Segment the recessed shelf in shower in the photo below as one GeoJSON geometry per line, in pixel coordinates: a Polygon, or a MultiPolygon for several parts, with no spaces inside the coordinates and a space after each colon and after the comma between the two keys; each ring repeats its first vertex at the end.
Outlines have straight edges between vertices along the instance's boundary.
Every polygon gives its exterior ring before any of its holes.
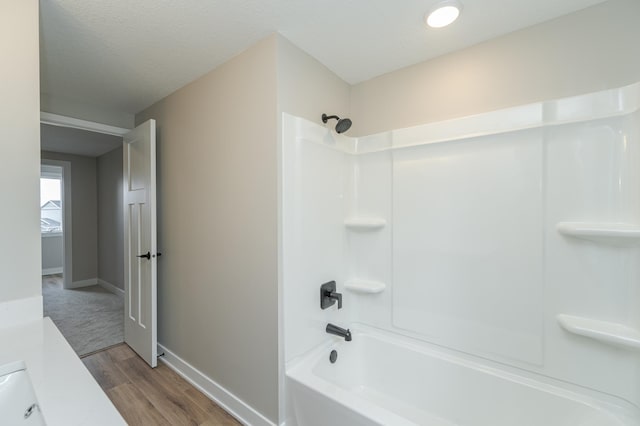
{"type": "Polygon", "coordinates": [[[356,230],[374,230],[382,228],[386,225],[386,220],[382,218],[376,217],[354,217],[345,220],[344,222],[345,226],[349,229],[356,230]]]}
{"type": "Polygon", "coordinates": [[[571,237],[589,240],[598,243],[620,245],[633,245],[640,244],[640,225],[624,223],[585,222],[559,222],[556,227],[559,233],[571,237]]]}
{"type": "Polygon", "coordinates": [[[364,294],[372,294],[381,293],[387,287],[384,283],[376,281],[368,280],[355,279],[351,279],[346,281],[344,285],[346,289],[352,292],[364,294]]]}
{"type": "Polygon", "coordinates": [[[609,344],[630,349],[640,350],[640,331],[623,324],[616,323],[563,314],[557,316],[558,323],[566,330],[571,333],[583,336],[609,344]]]}

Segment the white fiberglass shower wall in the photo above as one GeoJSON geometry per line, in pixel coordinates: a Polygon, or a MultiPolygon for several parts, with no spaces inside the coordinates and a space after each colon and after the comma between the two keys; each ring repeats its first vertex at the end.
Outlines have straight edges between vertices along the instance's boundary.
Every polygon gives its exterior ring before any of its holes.
{"type": "Polygon", "coordinates": [[[614,425],[639,424],[640,374],[640,84],[624,88],[519,107],[353,139],[300,118],[284,115],[282,158],[283,327],[288,426],[348,420],[348,424],[392,424],[404,419],[409,424],[531,425],[538,424],[614,425]],[[436,378],[418,374],[428,366],[410,365],[417,383],[401,370],[418,358],[394,350],[373,352],[376,344],[357,345],[378,331],[386,336],[456,360],[457,365],[473,366],[474,375],[442,367],[436,378]],[[554,401],[557,406],[527,406],[527,397],[539,404],[549,399],[528,397],[496,381],[481,385],[477,372],[501,378],[547,395],[558,395],[595,410],[582,412],[568,403],[554,401]],[[338,344],[346,362],[352,362],[353,382],[332,378],[328,352],[338,344]],[[343,308],[320,309],[320,285],[334,279],[343,298],[343,308]],[[445,406],[462,402],[471,388],[484,402],[467,421],[445,406]],[[405,384],[388,379],[376,382],[363,373],[368,359],[374,359],[388,377],[407,377],[405,384]],[[403,397],[402,388],[425,394],[435,387],[448,397],[422,402],[403,397]],[[344,342],[324,331],[328,322],[356,331],[353,342],[344,342]],[[532,414],[518,419],[509,416],[499,398],[502,390],[511,396],[516,415],[533,409],[532,414]],[[343,404],[341,417],[323,417],[337,405],[343,404]],[[547,410],[549,418],[532,415],[547,410]],[[595,411],[610,414],[596,419],[595,411]]]}

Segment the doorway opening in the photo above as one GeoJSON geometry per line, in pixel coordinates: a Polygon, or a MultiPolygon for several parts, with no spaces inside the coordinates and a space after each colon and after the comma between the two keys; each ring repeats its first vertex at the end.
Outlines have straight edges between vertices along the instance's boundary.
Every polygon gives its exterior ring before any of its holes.
{"type": "Polygon", "coordinates": [[[41,221],[42,243],[42,291],[45,316],[50,317],[79,356],[84,356],[124,342],[124,307],[122,242],[123,232],[120,225],[122,214],[122,137],[81,129],[43,124],[41,126],[41,221]]]}
{"type": "MultiPolygon", "coordinates": [[[[156,123],[152,118],[130,130],[49,113],[41,112],[41,156],[51,161],[61,160],[68,162],[73,170],[73,180],[67,174],[63,186],[70,184],[74,192],[73,220],[69,219],[63,229],[73,232],[74,251],[65,251],[64,284],[58,295],[73,296],[91,290],[119,297],[116,314],[109,316],[117,321],[106,320],[99,317],[106,310],[90,306],[86,300],[76,300],[72,308],[61,309],[62,317],[57,322],[43,284],[45,315],[49,314],[67,340],[80,356],[101,350],[124,341],[153,368],[157,365],[157,262],[161,253],[157,251],[156,193],[156,123]],[[83,320],[82,326],[69,327],[67,333],[61,324],[68,324],[66,312],[72,312],[83,320]],[[99,327],[106,325],[118,324],[109,330],[99,327]],[[73,334],[80,335],[77,342],[73,334]]],[[[64,298],[58,306],[63,306],[69,301],[64,298]]],[[[65,215],[73,209],[67,205],[65,215]]]]}

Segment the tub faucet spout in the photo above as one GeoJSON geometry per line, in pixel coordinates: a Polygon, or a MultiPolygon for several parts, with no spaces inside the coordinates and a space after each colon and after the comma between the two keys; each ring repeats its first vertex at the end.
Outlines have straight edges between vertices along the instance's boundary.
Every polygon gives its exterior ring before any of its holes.
{"type": "Polygon", "coordinates": [[[344,329],[333,324],[329,323],[326,327],[326,331],[327,333],[336,335],[342,337],[347,341],[351,341],[352,337],[351,333],[349,329],[344,329]]]}

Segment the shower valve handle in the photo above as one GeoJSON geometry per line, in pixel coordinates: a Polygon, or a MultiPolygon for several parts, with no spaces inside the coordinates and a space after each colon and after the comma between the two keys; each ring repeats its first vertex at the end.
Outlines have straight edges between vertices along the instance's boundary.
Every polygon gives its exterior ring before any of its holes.
{"type": "Polygon", "coordinates": [[[320,301],[321,309],[326,309],[334,304],[337,299],[338,305],[338,309],[342,309],[342,294],[337,292],[336,291],[336,285],[335,281],[331,281],[321,285],[320,290],[320,301]]]}
{"type": "Polygon", "coordinates": [[[337,300],[338,304],[338,309],[341,309],[342,307],[342,293],[332,292],[328,294],[327,293],[327,297],[337,300]]]}

